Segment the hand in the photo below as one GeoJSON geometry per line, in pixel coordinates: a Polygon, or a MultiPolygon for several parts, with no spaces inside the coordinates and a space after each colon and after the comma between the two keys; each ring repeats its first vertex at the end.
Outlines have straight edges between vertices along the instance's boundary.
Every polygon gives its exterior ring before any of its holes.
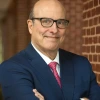
{"type": "Polygon", "coordinates": [[[35,89],[33,89],[33,91],[36,97],[40,100],[44,100],[44,97],[35,89]]]}

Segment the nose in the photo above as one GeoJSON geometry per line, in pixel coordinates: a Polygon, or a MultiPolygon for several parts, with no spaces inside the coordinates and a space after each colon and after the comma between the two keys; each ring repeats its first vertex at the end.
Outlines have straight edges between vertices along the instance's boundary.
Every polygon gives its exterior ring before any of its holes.
{"type": "Polygon", "coordinates": [[[56,24],[56,22],[54,22],[52,26],[50,28],[50,32],[53,33],[57,33],[58,32],[58,28],[56,24]]]}

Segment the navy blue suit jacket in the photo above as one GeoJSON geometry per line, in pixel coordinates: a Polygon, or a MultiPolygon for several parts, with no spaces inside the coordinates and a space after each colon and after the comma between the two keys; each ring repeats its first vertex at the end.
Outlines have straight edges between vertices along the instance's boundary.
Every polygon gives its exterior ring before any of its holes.
{"type": "Polygon", "coordinates": [[[35,50],[32,46],[31,43],[27,48],[8,60],[2,63],[0,67],[0,82],[2,87],[3,97],[4,95],[4,100],[38,100],[34,95],[34,94],[32,91],[32,89],[36,89],[44,96],[45,100],[80,100],[80,98],[85,97],[89,98],[91,100],[100,100],[100,88],[97,83],[95,77],[94,73],[93,73],[91,68],[92,68],[90,64],[86,58],[60,49],[59,48],[60,66],[60,74],[61,78],[62,88],[60,88],[52,72],[49,67],[45,62],[35,50]]]}

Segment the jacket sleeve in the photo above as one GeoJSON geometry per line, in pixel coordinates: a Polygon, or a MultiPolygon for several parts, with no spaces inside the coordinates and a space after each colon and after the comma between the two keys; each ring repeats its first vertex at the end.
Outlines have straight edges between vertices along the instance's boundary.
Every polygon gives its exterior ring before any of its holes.
{"type": "Polygon", "coordinates": [[[7,61],[9,62],[6,62],[2,64],[1,63],[0,70],[0,81],[2,88],[2,92],[4,99],[5,100],[38,100],[35,96],[33,92],[32,91],[34,87],[34,82],[32,80],[31,74],[19,64],[16,64],[18,63],[7,61]]]}
{"type": "MultiPolygon", "coordinates": [[[[96,79],[96,77],[93,71],[92,72],[92,67],[90,67],[91,74],[90,79],[90,88],[89,99],[92,100],[100,100],[100,87],[97,82],[96,79]]],[[[90,66],[91,66],[91,65],[90,64],[90,66]]]]}
{"type": "MultiPolygon", "coordinates": [[[[89,79],[89,100],[100,100],[100,87],[97,82],[96,79],[96,77],[93,71],[92,72],[92,67],[90,63],[87,59],[88,58],[84,59],[86,64],[87,65],[82,64],[85,66],[87,66],[87,70],[86,75],[89,74],[90,78],[89,79]],[[88,69],[89,69],[89,70],[88,71],[88,69]]],[[[86,77],[85,76],[85,78],[86,78],[86,77]]]]}
{"type": "Polygon", "coordinates": [[[77,56],[77,58],[76,56],[74,60],[73,60],[75,68],[74,67],[75,73],[75,92],[74,90],[75,98],[79,99],[77,98],[83,98],[85,97],[90,99],[88,100],[100,100],[100,87],[97,82],[96,79],[96,77],[93,71],[92,72],[92,67],[90,63],[87,59],[88,58],[86,58],[82,56],[77,56]]]}

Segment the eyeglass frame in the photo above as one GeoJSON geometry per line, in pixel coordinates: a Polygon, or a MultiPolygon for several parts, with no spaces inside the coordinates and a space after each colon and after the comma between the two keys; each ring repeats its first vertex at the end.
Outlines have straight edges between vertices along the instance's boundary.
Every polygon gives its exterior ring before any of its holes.
{"type": "Polygon", "coordinates": [[[35,19],[40,20],[42,26],[48,28],[52,26],[54,23],[55,22],[58,28],[63,29],[64,29],[68,26],[69,22],[69,20],[63,19],[53,20],[55,19],[43,17],[44,18],[35,18],[33,17],[29,20],[34,20],[35,19]],[[41,20],[43,19],[50,19],[54,22],[51,24],[51,26],[46,26],[48,27],[44,26],[43,25],[41,20]],[[57,25],[57,21],[58,21],[61,20],[67,21],[68,24],[67,25],[65,28],[61,28],[57,25]]]}

